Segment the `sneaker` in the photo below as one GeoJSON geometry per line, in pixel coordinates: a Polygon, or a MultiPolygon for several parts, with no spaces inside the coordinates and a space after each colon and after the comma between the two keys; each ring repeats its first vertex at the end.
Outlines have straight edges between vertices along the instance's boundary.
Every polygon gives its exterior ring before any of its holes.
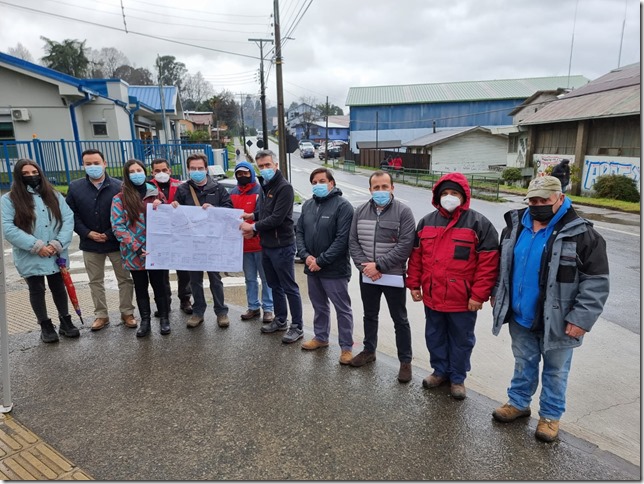
{"type": "Polygon", "coordinates": [[[277,320],[274,320],[269,323],[263,325],[260,330],[263,333],[273,333],[277,331],[285,331],[289,328],[286,322],[282,323],[277,320]]]}
{"type": "Polygon", "coordinates": [[[375,352],[369,352],[364,350],[354,357],[352,359],[349,364],[354,367],[359,367],[363,366],[368,363],[376,361],[376,356],[375,352]]]}
{"type": "Polygon", "coordinates": [[[450,393],[452,397],[453,398],[457,400],[462,400],[466,398],[466,389],[464,383],[452,383],[450,389],[450,393]]]}
{"type": "Polygon", "coordinates": [[[189,328],[195,328],[197,327],[204,322],[204,320],[203,316],[201,316],[193,314],[187,321],[185,325],[189,328]]]}
{"type": "Polygon", "coordinates": [[[405,362],[401,362],[398,377],[398,381],[402,383],[407,383],[411,381],[412,377],[412,368],[411,363],[405,362]]]}
{"type": "Polygon", "coordinates": [[[97,317],[94,321],[90,328],[92,332],[93,331],[98,331],[104,328],[109,325],[109,318],[103,318],[97,317]]]}
{"type": "Polygon", "coordinates": [[[303,338],[303,330],[295,327],[291,326],[283,337],[282,339],[282,343],[290,344],[295,342],[303,338]]]}
{"type": "Polygon", "coordinates": [[[559,430],[559,420],[554,420],[542,417],[539,420],[536,430],[535,437],[539,440],[545,442],[553,442],[557,438],[559,430]]]}
{"type": "Polygon", "coordinates": [[[318,340],[314,338],[310,340],[305,342],[301,345],[301,349],[304,350],[315,350],[321,348],[328,347],[329,343],[318,340]]]}
{"type": "Polygon", "coordinates": [[[340,364],[344,365],[348,365],[350,364],[353,357],[352,352],[351,350],[341,350],[341,355],[339,360],[340,364]]]}
{"type": "Polygon", "coordinates": [[[265,323],[269,323],[273,321],[275,317],[273,312],[267,312],[265,311],[263,315],[263,322],[265,323]]]}
{"type": "Polygon", "coordinates": [[[437,387],[447,382],[447,378],[440,376],[434,373],[424,378],[422,384],[423,387],[428,389],[437,387]]]}
{"type": "Polygon", "coordinates": [[[127,315],[125,314],[121,314],[121,319],[126,327],[131,328],[136,328],[137,326],[137,322],[134,315],[132,314],[127,315]]]}
{"type": "Polygon", "coordinates": [[[40,322],[41,330],[41,340],[46,343],[54,343],[59,341],[59,337],[56,331],[55,327],[52,322],[51,319],[47,319],[47,320],[40,322]]]}
{"type": "Polygon", "coordinates": [[[258,318],[261,314],[261,313],[260,309],[248,309],[245,313],[241,315],[241,319],[244,320],[248,320],[258,318]]]}
{"type": "Polygon", "coordinates": [[[222,315],[217,315],[217,323],[220,328],[225,328],[229,327],[230,321],[228,315],[229,314],[220,314],[222,315]]]}
{"type": "Polygon", "coordinates": [[[508,423],[512,422],[518,418],[527,417],[531,416],[531,410],[529,407],[525,410],[521,410],[513,406],[509,403],[507,403],[493,411],[493,418],[499,422],[508,423]]]}

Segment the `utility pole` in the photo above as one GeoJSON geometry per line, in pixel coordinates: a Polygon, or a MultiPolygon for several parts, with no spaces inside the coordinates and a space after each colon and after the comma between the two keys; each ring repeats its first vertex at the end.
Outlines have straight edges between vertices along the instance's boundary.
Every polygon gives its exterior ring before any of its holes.
{"type": "Polygon", "coordinates": [[[278,127],[279,159],[279,168],[288,181],[288,169],[286,155],[287,148],[286,143],[286,132],[284,118],[284,100],[283,91],[282,68],[281,39],[280,34],[279,11],[279,0],[274,0],[274,9],[275,51],[277,102],[278,127]]]}
{"type": "MultiPolygon", "coordinates": [[[[164,91],[162,84],[160,58],[159,54],[157,54],[157,63],[159,83],[160,99],[161,108],[162,114],[162,128],[164,133],[165,143],[168,143],[168,136],[166,126],[165,100],[164,91]]],[[[159,135],[159,142],[161,142],[161,138],[159,135]]]]}
{"type": "Polygon", "coordinates": [[[328,145],[329,140],[328,127],[329,106],[328,101],[328,96],[326,96],[326,112],[325,121],[326,119],[325,126],[325,163],[328,163],[329,154],[328,145]]]}
{"type": "Polygon", "coordinates": [[[247,150],[245,132],[244,118],[243,111],[243,93],[240,92],[240,102],[241,122],[241,128],[242,132],[241,132],[243,143],[243,149],[245,153],[247,150]]]}
{"type": "Polygon", "coordinates": [[[260,96],[262,113],[262,123],[263,139],[264,149],[268,149],[268,143],[267,120],[265,93],[264,72],[263,42],[268,42],[273,43],[273,39],[248,39],[248,41],[252,41],[258,44],[260,49],[260,80],[261,92],[260,96]]]}

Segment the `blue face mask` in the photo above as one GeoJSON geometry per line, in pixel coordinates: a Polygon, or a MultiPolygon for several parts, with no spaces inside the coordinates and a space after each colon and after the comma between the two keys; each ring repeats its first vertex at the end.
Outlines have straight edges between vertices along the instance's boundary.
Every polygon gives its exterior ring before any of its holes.
{"type": "Polygon", "coordinates": [[[312,186],[312,191],[313,195],[322,198],[326,197],[329,193],[328,185],[326,184],[316,184],[312,186]]]}
{"type": "Polygon", "coordinates": [[[87,165],[89,166],[85,166],[85,170],[88,176],[92,179],[100,179],[103,175],[104,171],[104,167],[100,165],[87,165]]]}
{"type": "Polygon", "coordinates": [[[143,172],[136,172],[134,173],[130,173],[129,176],[130,181],[135,185],[139,186],[143,184],[145,182],[146,178],[146,174],[143,172]]]}
{"type": "Polygon", "coordinates": [[[204,171],[190,171],[189,173],[190,179],[197,183],[199,183],[203,182],[206,178],[206,172],[204,171]]]}
{"type": "Polygon", "coordinates": [[[275,173],[275,170],[270,168],[266,168],[268,169],[264,169],[260,170],[260,175],[263,177],[266,182],[270,182],[270,180],[274,177],[275,173]]]}
{"type": "Polygon", "coordinates": [[[380,206],[384,206],[388,204],[390,200],[391,196],[390,192],[388,191],[374,191],[372,194],[372,198],[376,204],[376,205],[380,206]]]}

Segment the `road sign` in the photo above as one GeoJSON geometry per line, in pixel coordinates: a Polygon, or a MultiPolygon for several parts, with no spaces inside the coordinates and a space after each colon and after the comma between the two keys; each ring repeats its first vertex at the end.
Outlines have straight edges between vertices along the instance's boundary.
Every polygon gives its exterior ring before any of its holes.
{"type": "Polygon", "coordinates": [[[287,140],[286,138],[287,148],[287,153],[294,153],[298,148],[298,143],[297,139],[294,135],[290,134],[287,134],[287,140]]]}
{"type": "Polygon", "coordinates": [[[247,140],[246,145],[250,148],[253,144],[254,143],[250,140],[247,140]]]}
{"type": "Polygon", "coordinates": [[[256,143],[257,147],[261,149],[264,148],[264,144],[262,139],[260,139],[256,141],[256,143]]]}

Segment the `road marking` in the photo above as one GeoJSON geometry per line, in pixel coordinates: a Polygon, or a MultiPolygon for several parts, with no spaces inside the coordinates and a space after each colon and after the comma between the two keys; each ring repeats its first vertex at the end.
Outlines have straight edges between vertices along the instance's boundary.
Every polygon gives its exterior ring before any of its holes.
{"type": "Polygon", "coordinates": [[[607,230],[622,234],[640,237],[640,233],[634,233],[620,230],[611,228],[602,225],[594,224],[594,227],[599,228],[603,230],[607,230]]]}

